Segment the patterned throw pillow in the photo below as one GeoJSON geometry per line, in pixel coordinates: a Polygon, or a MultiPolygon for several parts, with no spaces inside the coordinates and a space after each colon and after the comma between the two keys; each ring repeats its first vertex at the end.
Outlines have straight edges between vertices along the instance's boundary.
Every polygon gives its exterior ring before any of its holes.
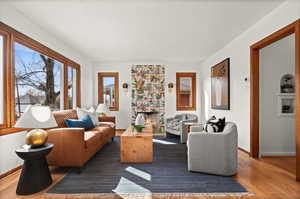
{"type": "Polygon", "coordinates": [[[218,118],[220,119],[216,122],[211,121],[213,120],[209,120],[205,125],[204,130],[209,133],[223,132],[225,125],[225,117],[223,118],[218,118]]]}
{"type": "Polygon", "coordinates": [[[218,132],[218,126],[212,123],[206,123],[204,127],[205,132],[209,133],[213,133],[218,132]]]}

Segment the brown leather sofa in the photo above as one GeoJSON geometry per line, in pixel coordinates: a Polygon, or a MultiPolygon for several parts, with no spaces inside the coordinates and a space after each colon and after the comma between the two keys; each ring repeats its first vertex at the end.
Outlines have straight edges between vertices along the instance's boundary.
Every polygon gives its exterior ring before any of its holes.
{"type": "Polygon", "coordinates": [[[82,128],[67,128],[64,119],[78,119],[76,110],[64,110],[62,111],[58,111],[53,113],[58,125],[58,128],[48,130],[48,142],[53,143],[54,147],[50,153],[47,158],[49,165],[59,166],[66,167],[78,167],[80,168],[98,151],[107,143],[114,138],[115,134],[115,129],[108,125],[102,125],[88,131],[86,131],[82,128]]]}

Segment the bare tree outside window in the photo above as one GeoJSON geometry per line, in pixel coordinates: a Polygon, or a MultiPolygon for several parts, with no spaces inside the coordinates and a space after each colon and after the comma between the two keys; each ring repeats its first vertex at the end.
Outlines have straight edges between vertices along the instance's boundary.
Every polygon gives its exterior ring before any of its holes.
{"type": "Polygon", "coordinates": [[[24,110],[28,105],[39,104],[46,105],[50,106],[52,110],[59,110],[61,106],[60,99],[62,93],[61,84],[61,75],[63,70],[63,64],[37,52],[25,46],[15,42],[15,87],[16,107],[16,111],[17,119],[22,114],[24,110]]]}

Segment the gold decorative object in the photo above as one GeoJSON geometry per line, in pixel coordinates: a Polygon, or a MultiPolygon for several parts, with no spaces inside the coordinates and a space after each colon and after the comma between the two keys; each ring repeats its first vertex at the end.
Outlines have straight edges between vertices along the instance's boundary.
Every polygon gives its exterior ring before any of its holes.
{"type": "Polygon", "coordinates": [[[30,131],[29,131],[26,136],[26,143],[27,145],[31,145],[31,147],[38,147],[43,145],[47,142],[48,136],[48,135],[47,131],[46,131],[42,129],[34,129],[30,131]]]}

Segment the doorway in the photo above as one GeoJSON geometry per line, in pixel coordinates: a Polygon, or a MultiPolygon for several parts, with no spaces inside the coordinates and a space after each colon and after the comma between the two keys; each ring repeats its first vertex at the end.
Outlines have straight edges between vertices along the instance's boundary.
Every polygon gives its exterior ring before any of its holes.
{"type": "Polygon", "coordinates": [[[260,113],[259,115],[260,107],[259,108],[260,100],[260,87],[259,80],[260,64],[259,60],[260,50],[265,47],[290,35],[295,34],[295,118],[296,152],[296,179],[300,182],[300,19],[285,27],[270,35],[258,42],[254,44],[250,47],[250,59],[251,63],[250,68],[251,81],[250,96],[250,143],[250,153],[251,157],[255,158],[259,158],[260,150],[259,152],[260,146],[260,124],[260,113]]]}

